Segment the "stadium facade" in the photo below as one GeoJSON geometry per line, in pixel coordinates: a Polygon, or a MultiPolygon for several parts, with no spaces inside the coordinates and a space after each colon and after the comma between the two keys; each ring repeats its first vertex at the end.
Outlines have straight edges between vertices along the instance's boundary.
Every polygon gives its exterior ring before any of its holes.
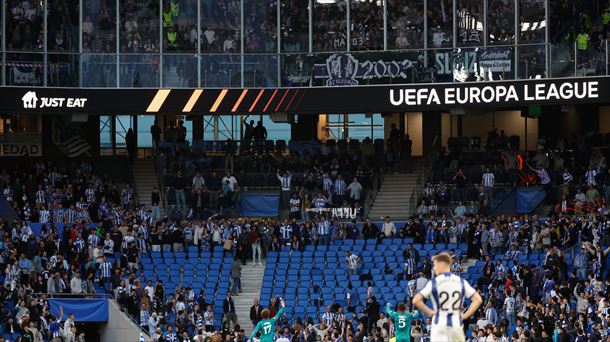
{"type": "MultiPolygon", "coordinates": [[[[604,33],[607,9],[602,3],[581,4],[567,0],[556,6],[550,1],[511,0],[464,0],[444,1],[400,0],[385,1],[297,0],[158,1],[142,0],[128,1],[108,0],[18,2],[6,0],[0,9],[1,37],[1,85],[7,87],[109,88],[294,88],[445,83],[464,83],[602,76],[608,75],[608,42],[604,33]]],[[[425,124],[420,114],[390,115],[379,110],[330,112],[321,107],[315,130],[308,138],[384,138],[393,122],[405,133],[417,134],[425,124]]],[[[139,147],[153,146],[148,130],[155,117],[140,112],[115,113],[99,116],[100,144],[113,153],[123,145],[128,128],[136,128],[139,147]]],[[[239,139],[243,132],[243,115],[206,115],[197,118],[177,113],[184,120],[191,140],[239,139]]],[[[291,134],[290,118],[265,116],[258,117],[267,128],[271,139],[285,138],[291,134]]],[[[448,127],[442,135],[449,136],[462,132],[462,119],[450,115],[437,121],[448,127]]],[[[46,126],[39,120],[23,119],[20,129],[46,126]]],[[[499,124],[490,116],[489,130],[506,120],[511,124],[520,115],[516,112],[499,124]]],[[[479,98],[470,93],[454,100],[456,105],[479,98]]],[[[523,127],[512,133],[524,138],[531,134],[523,127]]],[[[16,130],[15,120],[3,130],[16,130]]],[[[532,121],[528,130],[538,130],[532,121]]],[[[415,154],[424,153],[423,148],[417,147],[415,154]]],[[[416,146],[427,145],[417,138],[416,146]]],[[[165,127],[166,116],[158,118],[165,127]]],[[[457,108],[454,114],[465,110],[457,108]]]]}

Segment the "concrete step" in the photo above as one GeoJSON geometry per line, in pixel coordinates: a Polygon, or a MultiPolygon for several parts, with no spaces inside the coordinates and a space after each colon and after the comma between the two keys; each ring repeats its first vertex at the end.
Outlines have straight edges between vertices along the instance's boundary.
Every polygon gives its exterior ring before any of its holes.
{"type": "MultiPolygon", "coordinates": [[[[242,291],[239,295],[234,297],[234,299],[238,321],[248,336],[254,328],[251,323],[249,317],[250,308],[253,304],[254,298],[258,299],[260,295],[262,287],[262,283],[265,269],[265,264],[262,266],[258,265],[254,266],[250,263],[245,264],[247,265],[242,265],[242,274],[241,279],[242,291]]],[[[261,303],[262,307],[266,307],[269,303],[261,303]]]]}

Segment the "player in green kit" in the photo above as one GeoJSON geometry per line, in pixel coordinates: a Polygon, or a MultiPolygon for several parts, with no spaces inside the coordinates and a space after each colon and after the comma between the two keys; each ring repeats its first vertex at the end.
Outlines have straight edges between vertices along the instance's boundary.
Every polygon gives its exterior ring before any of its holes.
{"type": "Polygon", "coordinates": [[[284,300],[281,300],[281,308],[278,312],[273,318],[269,318],[271,312],[267,309],[261,310],[261,316],[262,320],[258,322],[255,328],[251,334],[248,342],[252,342],[252,338],[256,336],[257,332],[261,332],[260,342],[272,342],[275,334],[275,324],[277,319],[284,313],[285,309],[285,304],[284,300]]]}
{"type": "Polygon", "coordinates": [[[398,304],[398,312],[391,311],[391,306],[388,302],[386,306],[386,311],[388,315],[394,320],[394,324],[396,337],[396,342],[410,342],[411,323],[412,319],[418,317],[418,312],[413,313],[415,314],[406,313],[406,308],[404,303],[398,304]]]}

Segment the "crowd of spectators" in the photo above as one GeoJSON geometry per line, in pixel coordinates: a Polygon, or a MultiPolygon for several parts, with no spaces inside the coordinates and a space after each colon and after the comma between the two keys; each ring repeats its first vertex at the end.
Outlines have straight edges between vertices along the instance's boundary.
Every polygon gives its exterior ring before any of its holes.
{"type": "MultiPolygon", "coordinates": [[[[247,124],[252,126],[253,135],[246,136],[239,146],[230,139],[216,150],[200,149],[196,146],[172,148],[183,143],[165,145],[161,144],[162,153],[159,160],[164,174],[164,186],[169,189],[168,198],[180,210],[190,214],[205,217],[202,213],[221,212],[226,215],[228,209],[233,209],[238,193],[242,190],[261,187],[280,188],[282,209],[289,210],[291,218],[308,218],[310,211],[316,210],[320,212],[333,207],[361,208],[368,193],[381,173],[379,166],[386,163],[385,156],[376,152],[385,147],[383,141],[373,141],[367,138],[361,142],[354,140],[348,144],[344,141],[330,141],[305,148],[301,145],[286,146],[285,142],[270,145],[264,138],[264,128],[260,123],[256,126],[252,123],[247,124]]],[[[395,159],[391,159],[392,167],[395,159]]]]}
{"type": "Polygon", "coordinates": [[[430,213],[456,215],[456,211],[487,213],[495,208],[502,196],[495,198],[494,193],[503,194],[518,186],[540,186],[547,192],[546,205],[558,205],[554,208],[563,212],[578,212],[594,210],[596,206],[605,208],[610,200],[610,180],[607,161],[607,150],[584,140],[575,140],[552,142],[541,139],[535,152],[522,152],[517,148],[518,144],[516,137],[509,137],[504,132],[494,129],[489,135],[486,143],[482,147],[480,140],[475,143],[473,138],[470,142],[451,141],[449,151],[442,149],[436,164],[436,170],[421,189],[419,201],[418,214],[423,215],[430,213]]]}
{"type": "MultiPolygon", "coordinates": [[[[495,334],[499,338],[512,336],[522,341],[556,335],[561,336],[590,335],[595,341],[607,335],[607,314],[606,247],[610,241],[605,206],[594,202],[590,209],[576,212],[560,212],[546,219],[530,216],[488,216],[466,211],[452,217],[431,213],[399,223],[388,218],[380,224],[365,218],[360,224],[313,212],[307,219],[278,220],[226,219],[218,217],[191,220],[178,217],[155,218],[151,209],[138,206],[134,200],[95,174],[86,162],[66,169],[37,161],[32,167],[15,172],[3,172],[3,196],[16,204],[22,219],[12,222],[2,220],[2,266],[4,270],[2,291],[4,332],[16,336],[32,333],[52,337],[58,327],[39,293],[69,293],[80,295],[111,291],[126,310],[155,339],[214,335],[207,302],[205,292],[195,294],[186,281],[176,289],[166,289],[163,283],[141,277],[142,255],[152,251],[176,254],[194,244],[200,250],[214,250],[213,246],[230,246],[224,253],[230,253],[240,262],[260,262],[269,251],[291,250],[300,251],[307,245],[323,245],[346,239],[365,239],[412,238],[415,244],[466,244],[465,256],[472,259],[486,258],[477,287],[486,300],[484,307],[467,325],[479,340],[495,334]],[[47,205],[72,207],[82,200],[88,203],[88,214],[79,216],[78,210],[73,225],[65,225],[61,234],[57,229],[58,222],[71,222],[67,213],[57,222],[53,212],[44,229],[36,236],[26,222],[28,212],[32,213],[28,220],[40,222],[41,213],[47,205]],[[528,256],[544,254],[540,265],[528,256]],[[39,199],[42,189],[47,189],[49,196],[39,199]]],[[[392,333],[392,324],[382,313],[374,292],[379,290],[371,282],[367,306],[363,312],[350,313],[350,305],[341,308],[334,302],[317,317],[298,322],[279,321],[277,337],[319,337],[333,341],[343,338],[386,340],[392,333]]],[[[405,277],[411,282],[405,292],[405,303],[430,277],[430,261],[420,257],[417,249],[410,245],[402,252],[405,268],[385,273],[387,277],[405,277]]],[[[412,336],[425,339],[429,330],[429,322],[426,318],[413,324],[412,336]]],[[[362,259],[348,253],[345,265],[357,274],[362,259]]],[[[457,253],[452,270],[457,273],[465,269],[457,253]]],[[[233,329],[241,337],[240,327],[233,325],[233,329]]],[[[434,193],[442,198],[442,191],[434,193]]]]}

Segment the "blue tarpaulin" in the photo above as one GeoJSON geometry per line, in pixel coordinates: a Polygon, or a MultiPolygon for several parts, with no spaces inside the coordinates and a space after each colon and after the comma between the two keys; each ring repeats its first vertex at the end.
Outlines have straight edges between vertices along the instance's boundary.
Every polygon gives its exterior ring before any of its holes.
{"type": "MultiPolygon", "coordinates": [[[[41,229],[44,224],[42,223],[38,223],[28,222],[28,225],[32,230],[35,236],[39,236],[41,229]]],[[[59,224],[55,224],[58,235],[61,236],[65,226],[72,226],[77,225],[74,223],[57,223],[59,224]]],[[[94,228],[99,226],[93,223],[88,225],[90,228],[94,228]]],[[[47,228],[47,232],[49,230],[52,225],[52,223],[48,223],[46,224],[47,228]]]]}
{"type": "Polygon", "coordinates": [[[545,190],[538,188],[524,188],[517,190],[516,203],[516,213],[523,214],[530,213],[536,209],[541,202],[545,199],[546,195],[545,190]]]}
{"type": "Polygon", "coordinates": [[[271,217],[279,215],[279,195],[268,195],[246,194],[242,194],[240,197],[240,215],[247,217],[271,217]]]}
{"type": "Polygon", "coordinates": [[[102,298],[103,299],[65,298],[54,298],[48,300],[49,302],[51,313],[59,318],[60,314],[60,305],[63,309],[64,316],[63,319],[67,319],[69,314],[73,313],[76,322],[108,322],[108,299],[102,298]]]}

